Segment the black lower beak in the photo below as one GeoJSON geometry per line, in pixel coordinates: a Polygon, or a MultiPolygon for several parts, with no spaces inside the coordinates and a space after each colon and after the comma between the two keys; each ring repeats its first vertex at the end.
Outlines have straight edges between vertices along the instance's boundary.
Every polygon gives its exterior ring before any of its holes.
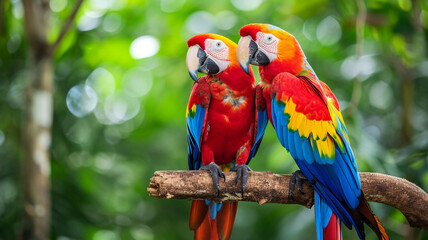
{"type": "Polygon", "coordinates": [[[204,50],[203,51],[200,47],[197,54],[197,56],[199,60],[199,66],[202,66],[206,59],[207,59],[207,55],[204,50]]]}
{"type": "Polygon", "coordinates": [[[258,65],[258,66],[262,65],[266,65],[270,63],[270,61],[266,54],[259,49],[257,44],[252,40],[251,41],[249,46],[250,60],[250,64],[254,65],[258,65]]]}
{"type": "Polygon", "coordinates": [[[206,74],[217,74],[220,70],[218,66],[211,58],[207,57],[207,55],[205,51],[200,48],[198,51],[197,56],[199,60],[199,71],[206,74]]]}
{"type": "Polygon", "coordinates": [[[206,59],[202,65],[200,66],[199,71],[203,73],[210,74],[215,74],[219,73],[220,70],[217,64],[210,58],[206,58],[206,59]]]}

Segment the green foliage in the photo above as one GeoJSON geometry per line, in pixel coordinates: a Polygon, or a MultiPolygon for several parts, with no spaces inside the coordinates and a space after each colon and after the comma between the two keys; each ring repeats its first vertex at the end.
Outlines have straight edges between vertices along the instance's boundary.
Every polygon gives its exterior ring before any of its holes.
{"type": "MultiPolygon", "coordinates": [[[[272,23],[292,33],[299,41],[318,76],[329,85],[340,101],[360,171],[375,171],[405,178],[428,190],[428,94],[428,61],[427,57],[428,7],[425,1],[395,0],[366,0],[367,18],[364,34],[363,56],[356,58],[356,28],[357,4],[351,1],[286,1],[236,0],[228,1],[166,0],[153,1],[135,0],[86,0],[77,17],[77,29],[73,29],[64,39],[55,57],[55,95],[52,149],[52,239],[192,239],[187,221],[190,202],[182,200],[161,200],[148,197],[146,189],[153,172],[157,170],[187,170],[185,109],[193,81],[188,75],[185,64],[188,38],[202,31],[222,34],[238,42],[240,26],[255,22],[272,23]],[[83,117],[75,117],[67,106],[67,95],[72,87],[81,84],[89,86],[95,91],[96,107],[83,117]],[[411,121],[414,134],[409,142],[402,135],[403,108],[411,108],[411,121]],[[362,81],[361,98],[356,112],[348,113],[356,76],[362,81]],[[152,36],[155,42],[146,42],[136,49],[148,57],[134,58],[130,48],[139,36],[152,36]],[[413,104],[403,104],[403,84],[411,84],[413,104]]],[[[20,163],[23,155],[21,132],[25,70],[28,46],[24,31],[22,6],[19,0],[1,1],[4,16],[0,21],[0,108],[1,112],[0,129],[0,239],[16,239],[20,227],[21,193],[20,163]]],[[[313,239],[315,235],[314,212],[300,206],[262,205],[242,202],[239,207],[232,239],[313,239]]],[[[251,164],[252,170],[290,173],[298,169],[291,157],[279,144],[272,127],[268,127],[267,132],[258,154],[251,164]]],[[[380,204],[372,204],[374,210],[384,224],[392,239],[410,239],[411,234],[427,239],[428,233],[409,232],[405,218],[396,210],[380,204]]],[[[54,42],[75,1],[51,0],[53,14],[49,39],[54,42]]],[[[357,239],[355,232],[344,230],[344,239],[357,239]]],[[[75,110],[80,111],[90,103],[83,101],[75,110]]],[[[367,229],[369,239],[374,239],[374,234],[367,229]]],[[[94,97],[86,92],[88,100],[94,97]]]]}

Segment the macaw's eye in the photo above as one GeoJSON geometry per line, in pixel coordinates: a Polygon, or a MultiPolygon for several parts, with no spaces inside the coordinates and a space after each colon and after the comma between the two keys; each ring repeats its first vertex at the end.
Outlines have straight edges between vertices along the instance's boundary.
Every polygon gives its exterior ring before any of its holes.
{"type": "Polygon", "coordinates": [[[221,41],[216,41],[215,43],[214,41],[213,48],[216,50],[220,50],[225,46],[223,42],[221,41]]]}
{"type": "Polygon", "coordinates": [[[263,41],[267,44],[269,44],[275,41],[276,40],[276,36],[275,38],[272,34],[265,34],[264,39],[263,37],[263,41]]]}

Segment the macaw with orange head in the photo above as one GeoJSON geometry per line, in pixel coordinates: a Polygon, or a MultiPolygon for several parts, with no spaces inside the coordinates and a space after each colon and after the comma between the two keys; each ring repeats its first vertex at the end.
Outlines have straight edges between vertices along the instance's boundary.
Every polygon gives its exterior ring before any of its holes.
{"type": "Polygon", "coordinates": [[[349,142],[348,133],[342,117],[337,99],[326,84],[320,81],[309,64],[297,40],[289,33],[277,27],[267,24],[249,24],[240,29],[241,38],[238,44],[237,55],[240,64],[246,73],[250,71],[249,64],[258,65],[261,78],[261,88],[266,101],[269,119],[274,127],[281,144],[288,150],[300,169],[294,173],[290,185],[290,198],[292,196],[296,181],[301,192],[300,179],[306,177],[315,189],[315,215],[318,240],[325,239],[342,239],[340,222],[344,223],[350,230],[354,226],[360,238],[365,240],[364,222],[370,226],[381,240],[389,239],[383,227],[371,210],[361,190],[361,185],[354,156],[349,142]]]}
{"type": "MultiPolygon", "coordinates": [[[[255,95],[262,92],[256,86],[253,71],[244,72],[237,61],[236,54],[236,44],[223,36],[212,34],[200,34],[188,40],[189,49],[187,54],[186,63],[190,75],[195,82],[192,89],[186,113],[188,141],[188,162],[190,170],[210,170],[214,185],[219,195],[219,178],[225,178],[223,171],[237,171],[237,182],[242,179],[242,195],[245,190],[249,169],[247,165],[256,153],[261,142],[267,122],[267,115],[266,108],[263,102],[256,103],[256,99],[263,99],[255,95]],[[207,74],[197,79],[197,72],[207,74]]],[[[195,231],[195,239],[229,239],[233,225],[237,208],[237,202],[216,203],[212,201],[194,200],[191,207],[189,225],[191,229],[195,231]]]]}

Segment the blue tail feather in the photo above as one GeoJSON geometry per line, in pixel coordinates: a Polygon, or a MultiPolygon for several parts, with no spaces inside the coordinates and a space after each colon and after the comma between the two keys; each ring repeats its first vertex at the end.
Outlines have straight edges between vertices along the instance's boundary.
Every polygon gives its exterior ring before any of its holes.
{"type": "Polygon", "coordinates": [[[211,219],[213,220],[215,219],[217,214],[220,210],[222,206],[222,203],[217,203],[209,200],[205,200],[205,204],[208,205],[209,213],[211,219]]]}
{"type": "Polygon", "coordinates": [[[317,239],[319,240],[323,240],[323,229],[326,228],[333,213],[331,209],[327,204],[320,196],[316,191],[315,193],[315,204],[314,202],[315,208],[315,213],[316,227],[317,239]]]}

